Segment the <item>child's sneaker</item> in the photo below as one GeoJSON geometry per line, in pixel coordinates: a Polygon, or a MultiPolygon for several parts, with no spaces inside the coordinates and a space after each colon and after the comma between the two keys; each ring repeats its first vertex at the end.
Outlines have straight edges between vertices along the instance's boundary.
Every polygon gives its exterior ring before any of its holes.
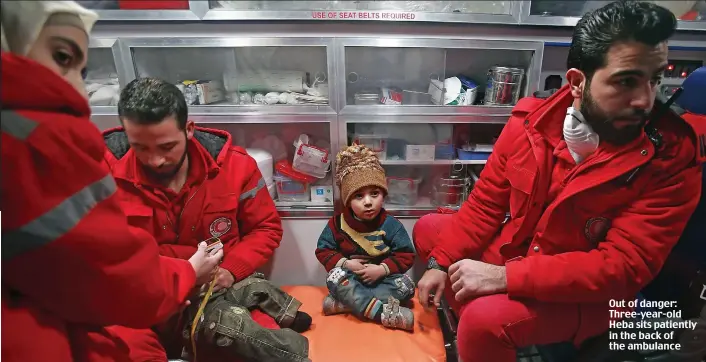
{"type": "Polygon", "coordinates": [[[389,328],[400,329],[410,331],[414,330],[414,316],[412,311],[408,308],[400,306],[399,300],[389,296],[388,303],[383,305],[383,310],[381,316],[381,321],[382,325],[389,328]]]}
{"type": "Polygon", "coordinates": [[[323,302],[323,311],[324,315],[332,315],[350,312],[350,309],[341,303],[335,300],[331,295],[327,295],[323,302]]]}

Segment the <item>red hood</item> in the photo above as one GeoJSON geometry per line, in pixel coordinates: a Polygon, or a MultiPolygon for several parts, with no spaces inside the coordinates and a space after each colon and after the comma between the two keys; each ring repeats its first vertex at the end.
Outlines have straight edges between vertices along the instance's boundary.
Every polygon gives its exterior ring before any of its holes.
{"type": "MultiPolygon", "coordinates": [[[[228,156],[232,140],[230,133],[221,130],[198,127],[196,127],[193,138],[190,141],[198,151],[205,163],[206,169],[210,177],[214,177],[219,173],[220,166],[224,164],[228,156]]],[[[130,148],[126,135],[122,127],[117,127],[103,132],[103,137],[107,147],[105,155],[106,160],[111,167],[116,178],[123,178],[132,181],[137,181],[139,173],[136,170],[136,160],[134,155],[130,148]]]]}
{"type": "Polygon", "coordinates": [[[7,52],[2,52],[2,91],[1,95],[3,108],[19,110],[30,110],[55,111],[73,114],[77,116],[90,117],[90,108],[86,99],[72,86],[56,73],[42,65],[30,59],[7,52]]]}
{"type": "MultiPolygon", "coordinates": [[[[698,128],[694,127],[699,117],[691,114],[679,116],[673,111],[669,111],[656,121],[652,119],[658,107],[655,107],[649,117],[651,123],[657,130],[663,138],[663,145],[668,147],[659,151],[662,157],[676,157],[676,154],[683,152],[689,153],[694,151],[692,146],[698,142],[699,132],[698,128]],[[691,138],[690,143],[683,143],[687,138],[691,138]]],[[[569,86],[565,85],[545,100],[543,104],[530,114],[526,118],[533,127],[554,145],[563,139],[563,121],[566,110],[573,102],[569,86]]],[[[616,146],[606,143],[601,143],[600,148],[612,153],[622,152],[637,146],[646,146],[650,141],[644,131],[639,137],[624,146],[616,146]]]]}

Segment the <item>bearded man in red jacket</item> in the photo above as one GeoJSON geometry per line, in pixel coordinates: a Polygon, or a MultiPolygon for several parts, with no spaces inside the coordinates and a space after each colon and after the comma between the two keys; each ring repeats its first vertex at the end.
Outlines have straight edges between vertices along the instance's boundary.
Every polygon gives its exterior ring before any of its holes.
{"type": "Polygon", "coordinates": [[[469,198],[455,215],[425,215],[415,226],[413,236],[417,252],[428,261],[427,270],[418,284],[421,304],[439,304],[444,293],[460,317],[457,335],[459,357],[465,361],[515,361],[517,348],[568,341],[578,344],[609,329],[609,300],[631,300],[657,274],[695,208],[701,192],[701,167],[696,161],[695,133],[683,119],[655,103],[657,87],[668,65],[667,41],[675,31],[677,21],[669,10],[647,2],[620,1],[586,14],[575,27],[567,63],[567,84],[545,100],[526,98],[518,102],[469,198]]]}
{"type": "MultiPolygon", "coordinates": [[[[291,361],[306,361],[308,354],[308,340],[298,333],[308,329],[312,318],[298,310],[301,303],[254,273],[268,261],[279,244],[282,236],[281,220],[255,161],[244,149],[232,145],[231,135],[225,131],[196,127],[193,121],[188,120],[188,109],[184,95],[175,85],[153,78],[141,78],[131,82],[122,90],[118,110],[123,127],[103,132],[107,149],[105,157],[110,166],[118,187],[118,196],[132,226],[138,227],[154,235],[162,255],[182,259],[192,254],[200,241],[217,237],[223,244],[223,260],[217,272],[214,291],[197,330],[203,331],[211,315],[216,316],[223,305],[238,309],[243,313],[230,314],[240,319],[232,326],[218,318],[225,326],[258,341],[257,345],[247,345],[248,338],[238,338],[223,346],[223,342],[209,341],[209,336],[199,336],[214,348],[214,358],[241,356],[250,360],[267,360],[282,353],[291,356],[291,361]]],[[[190,349],[189,337],[191,319],[195,316],[192,310],[152,329],[138,330],[116,326],[109,329],[128,343],[133,361],[162,360],[180,356],[183,347],[190,349]]],[[[196,300],[191,307],[196,308],[199,304],[196,300]]]]}

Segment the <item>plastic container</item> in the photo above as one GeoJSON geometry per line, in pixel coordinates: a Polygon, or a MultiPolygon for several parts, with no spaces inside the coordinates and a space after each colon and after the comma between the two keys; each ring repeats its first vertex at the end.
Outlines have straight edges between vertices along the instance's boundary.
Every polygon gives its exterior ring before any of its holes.
{"type": "Polygon", "coordinates": [[[435,146],[435,160],[453,160],[455,157],[455,149],[453,144],[447,143],[437,143],[435,146]]]}
{"type": "Polygon", "coordinates": [[[387,181],[388,193],[386,202],[399,205],[415,205],[418,200],[418,191],[422,178],[409,178],[388,176],[385,181],[387,181]]]}
{"type": "Polygon", "coordinates": [[[291,202],[306,202],[310,201],[310,184],[297,181],[291,179],[278,173],[273,176],[275,182],[278,201],[291,202]]]}
{"type": "Polygon", "coordinates": [[[309,175],[304,174],[293,169],[291,165],[286,161],[284,160],[277,163],[275,167],[276,172],[272,179],[275,181],[277,197],[279,201],[292,202],[306,202],[310,201],[310,184],[316,181],[316,178],[309,175]]]}
{"type": "Polygon", "coordinates": [[[329,157],[329,151],[325,149],[315,146],[309,144],[309,136],[303,133],[294,143],[295,153],[292,164],[293,168],[298,171],[317,178],[324,178],[330,168],[331,163],[329,157]]]}
{"type": "Polygon", "coordinates": [[[441,175],[434,180],[431,196],[432,204],[441,207],[453,207],[460,206],[468,197],[472,183],[471,178],[465,174],[465,167],[459,163],[455,163],[453,169],[450,173],[441,175]]]}
{"type": "Polygon", "coordinates": [[[354,144],[358,144],[365,145],[378,155],[379,159],[383,160],[387,159],[388,136],[384,135],[367,135],[361,134],[359,135],[355,135],[352,142],[354,144]]]}
{"type": "Polygon", "coordinates": [[[478,145],[472,145],[466,146],[458,149],[458,156],[459,160],[487,160],[492,152],[493,148],[493,145],[476,144],[478,145]]]}

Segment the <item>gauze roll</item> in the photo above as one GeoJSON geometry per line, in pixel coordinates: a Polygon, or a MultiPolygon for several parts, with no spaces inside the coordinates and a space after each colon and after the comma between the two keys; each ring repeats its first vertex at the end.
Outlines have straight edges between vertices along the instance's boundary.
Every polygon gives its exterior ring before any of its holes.
{"type": "Polygon", "coordinates": [[[583,160],[596,150],[599,144],[599,137],[585,120],[581,112],[572,107],[568,107],[563,127],[563,135],[570,153],[577,164],[581,163],[583,160]]]}

